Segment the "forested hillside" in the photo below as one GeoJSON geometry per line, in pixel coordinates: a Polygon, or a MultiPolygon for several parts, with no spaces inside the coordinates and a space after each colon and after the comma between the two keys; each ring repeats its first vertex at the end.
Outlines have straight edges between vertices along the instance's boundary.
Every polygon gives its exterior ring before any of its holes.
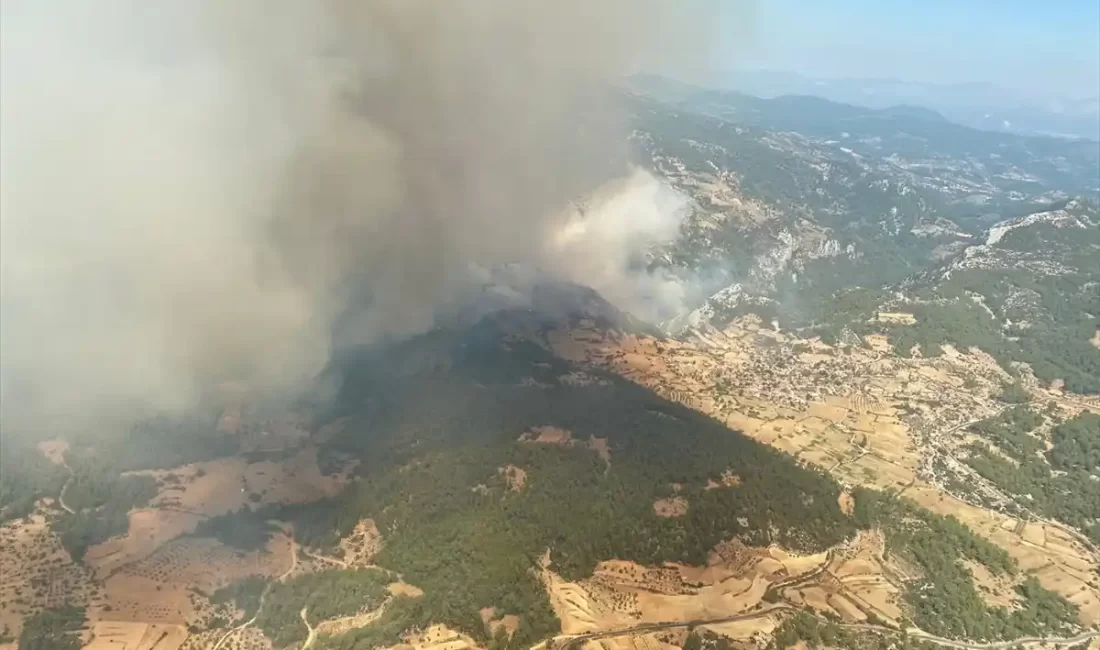
{"type": "Polygon", "coordinates": [[[482,639],[486,635],[478,611],[487,606],[522,618],[511,647],[524,647],[559,630],[545,590],[532,570],[548,549],[552,568],[570,580],[587,576],[601,559],[627,559],[650,565],[673,561],[701,564],[717,542],[735,537],[753,545],[779,544],[795,550],[818,551],[850,537],[856,526],[838,508],[839,487],[833,480],[702,415],[612,376],[578,387],[562,380],[571,368],[535,343],[508,338],[494,321],[487,320],[467,334],[439,333],[405,344],[409,346],[367,355],[341,365],[342,390],[330,417],[350,417],[344,432],[328,444],[362,459],[362,479],[337,499],[308,506],[274,509],[267,514],[292,521],[302,542],[326,549],[364,517],[373,517],[387,542],[375,561],[426,592],[407,615],[452,625],[482,639]],[[571,444],[543,444],[519,441],[524,432],[548,425],[571,433],[571,444]],[[689,504],[683,517],[660,517],[653,502],[675,492],[689,504]],[[421,372],[405,375],[402,364],[427,349],[435,355],[421,372]],[[708,480],[720,480],[724,472],[739,476],[738,485],[706,490],[708,480]],[[501,470],[509,465],[525,472],[523,487],[517,490],[501,470]],[[608,454],[602,456],[591,440],[606,440],[608,454]]]}
{"type": "Polygon", "coordinates": [[[1096,543],[1100,545],[1100,414],[1085,412],[1075,418],[1056,423],[1050,430],[1050,449],[1038,430],[1051,416],[1036,412],[1027,406],[1018,406],[994,418],[975,424],[971,429],[982,438],[982,442],[971,445],[966,462],[978,472],[1008,494],[1015,496],[1021,510],[1031,511],[1043,517],[1059,520],[1082,531],[1096,543]]]}
{"type": "Polygon", "coordinates": [[[1022,580],[1016,589],[1021,598],[1017,606],[1010,608],[986,605],[972,579],[972,571],[963,564],[963,560],[969,560],[982,565],[995,576],[1015,576],[1019,570],[1018,565],[1004,550],[976,535],[956,519],[934,514],[896,496],[859,488],[855,495],[855,516],[860,525],[879,527],[886,533],[888,551],[921,568],[921,577],[909,584],[906,598],[912,608],[914,623],[925,631],[951,638],[979,640],[1011,639],[1029,636],[1064,633],[1075,629],[1077,608],[1063,598],[1045,589],[1032,576],[1022,580]]]}
{"type": "Polygon", "coordinates": [[[903,354],[918,344],[923,354],[938,354],[941,343],[980,347],[1006,367],[1015,362],[1027,363],[1038,378],[1047,382],[1061,380],[1069,391],[1100,394],[1100,352],[1093,340],[1100,328],[1100,205],[1073,200],[1058,209],[1035,213],[999,224],[987,232],[982,243],[968,247],[936,269],[914,277],[899,287],[900,300],[896,296],[882,309],[912,312],[916,320],[912,325],[890,327],[890,334],[898,350],[903,354]]]}

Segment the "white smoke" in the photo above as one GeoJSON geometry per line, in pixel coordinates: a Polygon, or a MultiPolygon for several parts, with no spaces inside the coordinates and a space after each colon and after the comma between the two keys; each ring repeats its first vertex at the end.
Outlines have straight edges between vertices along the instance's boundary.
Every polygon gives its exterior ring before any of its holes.
{"type": "Polygon", "coordinates": [[[288,390],[310,380],[329,359],[334,322],[355,324],[341,330],[362,341],[405,335],[431,326],[439,306],[466,280],[469,265],[527,260],[605,292],[623,306],[656,317],[676,301],[676,284],[636,268],[641,249],[672,234],[676,200],[626,167],[625,124],[606,86],[648,62],[704,64],[715,11],[710,0],[449,0],[322,0],[314,2],[243,0],[99,0],[93,3],[7,0],[0,7],[0,365],[6,422],[83,418],[95,411],[186,407],[203,391],[224,381],[288,390]],[[582,194],[595,197],[583,227],[564,207],[582,194]]]}
{"type": "Polygon", "coordinates": [[[684,311],[685,285],[664,267],[649,268],[650,252],[676,240],[689,202],[688,198],[646,172],[637,169],[629,177],[602,185],[588,200],[583,208],[567,211],[562,228],[548,242],[547,265],[556,275],[593,288],[618,307],[652,323],[659,323],[684,311]]]}

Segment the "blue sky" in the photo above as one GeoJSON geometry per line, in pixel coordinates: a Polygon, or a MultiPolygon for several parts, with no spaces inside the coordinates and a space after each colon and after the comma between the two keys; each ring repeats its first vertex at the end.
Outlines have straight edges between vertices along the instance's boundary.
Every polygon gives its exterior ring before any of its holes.
{"type": "Polygon", "coordinates": [[[990,82],[1025,92],[1088,95],[1100,94],[1100,0],[916,0],[909,3],[895,0],[757,0],[749,41],[740,43],[729,54],[735,65],[793,71],[820,77],[878,77],[931,82],[990,82]]]}

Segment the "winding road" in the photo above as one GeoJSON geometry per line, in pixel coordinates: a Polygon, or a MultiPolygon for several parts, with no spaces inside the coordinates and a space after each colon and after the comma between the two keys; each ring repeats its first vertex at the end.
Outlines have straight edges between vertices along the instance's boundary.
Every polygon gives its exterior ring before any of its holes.
{"type": "Polygon", "coordinates": [[[58,498],[58,502],[61,508],[70,514],[76,514],[74,510],[65,503],[64,497],[67,490],[74,479],[74,473],[62,454],[62,463],[69,474],[68,478],[61,488],[58,498]]]}
{"type": "Polygon", "coordinates": [[[300,553],[309,558],[322,562],[335,565],[344,569],[348,569],[349,565],[346,561],[323,555],[313,553],[304,548],[300,548],[300,553]]]}
{"type": "Polygon", "coordinates": [[[306,626],[308,631],[308,635],[306,640],[302,646],[301,650],[306,650],[312,646],[316,638],[316,630],[309,622],[307,618],[307,607],[303,607],[300,611],[300,617],[302,621],[306,626]]]}
{"type": "Polygon", "coordinates": [[[1061,646],[1073,645],[1100,638],[1100,631],[1084,632],[1074,637],[1065,638],[1057,637],[1026,637],[1010,641],[983,643],[976,643],[950,640],[921,633],[910,633],[910,637],[933,643],[947,647],[968,650],[1009,650],[1024,645],[1041,643],[1046,645],[1061,646]]]}

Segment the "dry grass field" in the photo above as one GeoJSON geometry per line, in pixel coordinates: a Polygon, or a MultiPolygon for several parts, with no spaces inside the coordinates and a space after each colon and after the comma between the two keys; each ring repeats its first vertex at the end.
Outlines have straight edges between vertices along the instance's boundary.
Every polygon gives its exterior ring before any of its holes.
{"type": "Polygon", "coordinates": [[[808,606],[855,623],[867,620],[872,613],[886,620],[899,619],[898,588],[883,576],[880,557],[882,542],[862,535],[848,545],[826,553],[807,556],[793,554],[777,547],[751,548],[731,541],[714,550],[706,566],[668,565],[648,568],[628,561],[601,561],[591,578],[574,582],[566,581],[544,565],[541,575],[566,635],[627,628],[644,623],[709,619],[759,612],[761,617],[722,627],[734,638],[744,639],[775,628],[777,614],[768,614],[775,606],[764,601],[764,596],[773,586],[779,589],[782,601],[789,605],[808,606]]]}
{"type": "Polygon", "coordinates": [[[291,563],[290,541],[285,535],[272,536],[265,550],[244,553],[229,548],[210,538],[185,538],[168,543],[148,557],[128,565],[105,581],[107,600],[114,606],[109,618],[117,620],[187,624],[209,614],[209,605],[205,598],[197,597],[195,591],[209,593],[236,580],[252,575],[274,577],[282,573],[291,563]]]}
{"type": "MultiPolygon", "coordinates": [[[[271,650],[272,646],[270,641],[266,638],[260,630],[254,627],[250,627],[238,632],[223,644],[219,650],[271,650]]],[[[213,630],[189,636],[178,650],[209,650],[215,647],[224,634],[225,630],[213,630]]]]}
{"type": "Polygon", "coordinates": [[[1029,523],[1020,528],[1018,519],[977,507],[959,500],[931,486],[915,484],[902,493],[931,511],[954,516],[976,532],[1006,550],[1018,563],[1025,572],[1035,575],[1044,587],[1057,593],[1079,606],[1081,625],[1090,626],[1100,623],[1100,590],[1097,586],[1096,572],[1100,563],[1092,552],[1057,528],[1039,523],[1029,523]]]}
{"type": "Polygon", "coordinates": [[[374,556],[382,547],[382,536],[373,520],[369,519],[363,519],[358,522],[348,536],[340,540],[339,544],[343,551],[343,559],[348,566],[366,566],[371,564],[374,556]]]}
{"type": "Polygon", "coordinates": [[[102,621],[93,625],[88,643],[83,646],[83,650],[178,650],[189,636],[184,626],[114,621],[102,621]]]}
{"type": "Polygon", "coordinates": [[[552,426],[538,426],[531,429],[520,436],[518,441],[523,443],[557,445],[569,447],[575,444],[570,431],[552,426]]]}
{"type": "Polygon", "coordinates": [[[676,497],[665,498],[654,501],[653,506],[654,511],[658,516],[667,518],[680,517],[686,515],[688,511],[688,500],[678,496],[676,497]]]}
{"type": "Polygon", "coordinates": [[[166,482],[148,508],[132,511],[127,534],[94,546],[87,551],[85,562],[96,570],[97,576],[105,577],[132,563],[148,557],[167,542],[194,531],[202,520],[248,507],[274,503],[306,503],[337,494],[346,482],[346,475],[324,476],[317,464],[317,447],[307,445],[283,461],[249,462],[243,457],[226,458],[167,470],[140,472],[162,480],[169,475],[176,477],[171,484],[166,482]]]}
{"type": "Polygon", "coordinates": [[[504,476],[509,490],[513,492],[520,492],[524,489],[527,479],[527,474],[525,470],[514,465],[506,465],[508,466],[498,468],[498,472],[504,476]]]}

